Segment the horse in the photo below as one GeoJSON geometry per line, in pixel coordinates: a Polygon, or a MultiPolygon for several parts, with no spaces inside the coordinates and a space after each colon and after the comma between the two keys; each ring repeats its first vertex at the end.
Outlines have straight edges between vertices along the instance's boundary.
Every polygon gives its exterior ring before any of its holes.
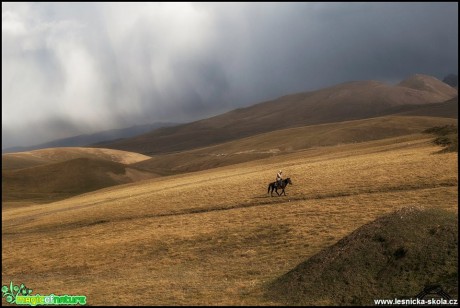
{"type": "Polygon", "coordinates": [[[289,177],[281,181],[281,186],[276,185],[275,186],[276,182],[273,182],[268,185],[268,189],[267,194],[270,193],[270,188],[271,190],[271,196],[273,196],[273,192],[275,189],[275,191],[278,195],[279,196],[283,194],[283,192],[286,197],[285,188],[288,184],[289,184],[293,185],[289,177]],[[281,194],[277,192],[278,188],[281,188],[282,190],[281,194]]]}

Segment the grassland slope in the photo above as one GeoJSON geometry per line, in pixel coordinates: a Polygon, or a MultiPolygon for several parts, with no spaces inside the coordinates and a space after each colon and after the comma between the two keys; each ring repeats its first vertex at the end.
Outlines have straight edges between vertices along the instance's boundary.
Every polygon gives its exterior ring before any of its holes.
{"type": "Polygon", "coordinates": [[[2,211],[2,280],[23,282],[39,294],[81,294],[87,296],[88,305],[227,305],[281,305],[262,296],[266,284],[283,275],[299,264],[340,240],[361,226],[381,216],[411,205],[441,208],[458,213],[458,153],[432,154],[440,149],[431,143],[432,136],[424,135],[425,139],[409,139],[405,136],[359,143],[317,148],[286,154],[282,160],[264,159],[203,171],[158,178],[105,188],[49,204],[38,204],[25,208],[12,208],[2,211]],[[267,193],[267,183],[273,181],[279,167],[294,181],[288,188],[286,197],[270,197],[267,193]]]}
{"type": "Polygon", "coordinates": [[[405,116],[426,116],[437,117],[458,118],[458,96],[457,96],[449,100],[441,103],[426,104],[421,106],[419,105],[408,105],[398,106],[393,108],[389,110],[389,114],[405,116]]]}
{"type": "Polygon", "coordinates": [[[337,123],[321,124],[281,130],[261,134],[199,149],[164,155],[156,155],[149,159],[140,162],[133,165],[159,174],[166,175],[202,170],[265,158],[271,158],[275,161],[282,160],[281,155],[320,146],[332,146],[340,144],[356,143],[420,133],[431,127],[458,123],[456,119],[433,117],[411,116],[388,116],[361,120],[347,121],[337,123]]]}
{"type": "Polygon", "coordinates": [[[156,177],[152,173],[120,163],[106,160],[91,158],[77,158],[59,162],[15,170],[2,170],[2,201],[19,201],[32,200],[40,202],[46,202],[53,201],[88,192],[110,186],[129,183],[136,181],[156,177]]]}
{"type": "Polygon", "coordinates": [[[400,106],[422,106],[427,104],[444,102],[456,96],[457,90],[440,81],[436,82],[434,77],[420,75],[398,85],[391,85],[377,81],[360,81],[348,82],[320,90],[283,96],[274,100],[264,102],[245,108],[238,109],[210,118],[169,128],[162,128],[149,133],[111,143],[106,143],[99,146],[103,147],[132,151],[149,155],[182,151],[216,144],[275,130],[308,125],[337,122],[380,116],[386,114],[394,108],[400,106]],[[421,87],[417,81],[425,81],[421,87]]]}
{"type": "Polygon", "coordinates": [[[268,289],[267,296],[275,298],[289,305],[309,305],[316,303],[335,305],[374,305],[374,299],[414,298],[426,287],[439,284],[451,297],[458,298],[458,214],[436,209],[423,210],[415,207],[405,208],[383,217],[361,227],[332,246],[325,249],[294,268],[274,281],[268,289]]]}
{"type": "Polygon", "coordinates": [[[420,74],[415,74],[404,80],[398,84],[400,86],[424,91],[431,92],[436,95],[439,95],[439,100],[446,100],[450,97],[457,95],[458,91],[453,87],[446,83],[438,79],[431,76],[420,74]]]}
{"type": "Polygon", "coordinates": [[[135,163],[144,160],[151,158],[141,154],[130,152],[110,149],[98,148],[70,147],[63,147],[61,148],[51,148],[22,152],[2,154],[2,170],[18,169],[25,168],[52,163],[62,162],[69,160],[80,158],[86,158],[110,161],[125,164],[135,163]]]}

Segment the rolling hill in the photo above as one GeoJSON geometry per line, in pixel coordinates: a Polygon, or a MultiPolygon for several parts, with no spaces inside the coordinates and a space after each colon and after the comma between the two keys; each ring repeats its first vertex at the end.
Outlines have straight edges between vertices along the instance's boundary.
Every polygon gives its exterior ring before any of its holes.
{"type": "Polygon", "coordinates": [[[27,201],[40,203],[54,201],[64,199],[76,195],[92,191],[111,186],[123,184],[156,177],[156,175],[142,169],[111,161],[91,158],[76,158],[61,162],[42,165],[15,170],[2,170],[2,202],[17,201],[22,202],[27,201]]]}
{"type": "Polygon", "coordinates": [[[458,96],[457,96],[449,100],[441,103],[437,103],[421,105],[407,105],[395,107],[387,111],[389,114],[419,116],[447,117],[448,118],[458,118],[458,96]]]}
{"type": "Polygon", "coordinates": [[[380,218],[359,228],[349,235],[300,264],[271,283],[268,289],[267,296],[282,302],[287,305],[310,305],[315,302],[324,305],[363,305],[370,306],[374,304],[374,299],[414,298],[427,287],[438,285],[453,298],[458,298],[458,215],[438,209],[423,209],[415,207],[407,207],[380,218]]]}
{"type": "Polygon", "coordinates": [[[31,146],[20,147],[20,146],[2,149],[2,153],[7,153],[29,151],[39,149],[59,147],[80,147],[103,142],[112,141],[123,138],[128,138],[148,132],[161,127],[165,127],[177,125],[176,123],[154,123],[152,124],[138,125],[120,129],[114,129],[91,134],[78,135],[76,136],[56,140],[31,146]]]}
{"type": "Polygon", "coordinates": [[[156,177],[157,175],[146,170],[129,165],[151,158],[145,155],[129,152],[109,149],[77,148],[58,148],[44,149],[25,152],[2,154],[2,200],[7,206],[10,201],[19,204],[46,203],[70,197],[76,195],[115,185],[123,184],[156,177]]]}
{"type": "Polygon", "coordinates": [[[458,296],[458,152],[439,153],[440,147],[432,142],[435,136],[421,132],[436,131],[458,123],[458,92],[429,76],[415,75],[394,86],[375,81],[350,82],[322,90],[291,95],[189,124],[159,129],[137,137],[120,140],[110,144],[130,151],[103,148],[101,144],[91,148],[52,148],[2,155],[2,243],[2,279],[26,284],[40,294],[81,294],[87,296],[88,305],[220,305],[224,306],[299,305],[370,305],[370,299],[413,296],[427,284],[441,284],[450,295],[458,296]],[[294,182],[286,188],[287,196],[271,198],[266,189],[280,168],[294,182]]]}
{"type": "Polygon", "coordinates": [[[385,144],[400,141],[404,138],[410,143],[414,140],[427,138],[423,131],[432,127],[456,124],[458,119],[434,117],[410,116],[387,116],[375,118],[292,128],[265,133],[213,146],[178,153],[150,156],[117,150],[94,148],[60,148],[36,150],[28,152],[12,153],[2,155],[3,166],[2,175],[2,201],[7,202],[32,202],[39,203],[55,201],[75,195],[111,186],[143,180],[160,176],[199,171],[266,158],[270,158],[274,161],[283,161],[283,155],[316,148],[360,143],[379,140],[385,144]]]}
{"type": "Polygon", "coordinates": [[[2,170],[20,169],[53,163],[62,162],[73,159],[82,158],[97,159],[120,163],[127,164],[134,163],[151,158],[148,156],[131,152],[110,149],[96,148],[70,147],[66,147],[62,148],[50,148],[23,152],[2,154],[2,170]]]}
{"type": "MultiPolygon", "coordinates": [[[[79,294],[87,296],[88,305],[156,305],[170,306],[185,305],[255,306],[272,305],[283,306],[283,302],[263,296],[268,285],[300,264],[335,244],[363,225],[402,208],[413,206],[447,210],[455,216],[458,212],[458,153],[434,154],[440,149],[431,143],[429,135],[422,139],[409,140],[405,137],[317,148],[285,154],[281,161],[268,158],[202,171],[164,177],[109,187],[56,202],[2,210],[2,260],[2,280],[22,282],[39,294],[79,294]],[[269,197],[266,184],[271,181],[280,167],[294,182],[288,188],[286,197],[269,197]]],[[[434,212],[421,218],[402,220],[412,227],[407,233],[415,235],[414,243],[429,245],[437,242],[435,238],[448,239],[455,218],[434,212]],[[430,240],[425,243],[416,242],[419,231],[430,240]],[[416,222],[423,223],[420,231],[416,222]]],[[[403,243],[394,224],[388,224],[390,234],[380,233],[385,242],[368,240],[372,250],[381,243],[389,243],[388,253],[397,252],[400,243],[408,254],[393,267],[389,266],[389,274],[396,273],[399,264],[418,264],[405,262],[417,252],[409,241],[403,243]]],[[[448,241],[429,247],[428,257],[435,247],[444,248],[452,242],[448,241]]],[[[432,272],[445,268],[441,258],[432,272]]],[[[351,256],[365,256],[364,251],[351,251],[351,256]]],[[[324,301],[314,301],[311,305],[325,305],[324,301]]],[[[398,277],[411,277],[402,271],[398,277]]],[[[389,277],[380,282],[392,282],[389,277]]],[[[329,276],[323,281],[330,285],[329,276]]]]}
{"type": "Polygon", "coordinates": [[[452,97],[458,94],[456,89],[448,84],[437,79],[426,75],[419,74],[415,74],[404,80],[398,84],[400,86],[423,91],[430,92],[438,96],[437,101],[445,101],[448,96],[452,97]]]}
{"type": "Polygon", "coordinates": [[[274,100],[261,103],[245,108],[237,109],[221,115],[191,123],[168,128],[163,128],[135,137],[104,144],[103,147],[137,152],[149,155],[182,151],[207,146],[266,132],[287,128],[360,119],[390,114],[397,108],[404,106],[421,106],[429,104],[445,102],[457,96],[457,90],[431,76],[415,75],[403,81],[397,85],[390,85],[376,81],[360,81],[350,82],[315,91],[284,96],[274,100]]]}
{"type": "Polygon", "coordinates": [[[261,134],[216,145],[178,153],[155,155],[149,159],[138,162],[132,165],[159,174],[166,175],[203,170],[218,167],[265,158],[271,158],[275,160],[282,160],[281,155],[311,148],[363,142],[416,134],[408,139],[415,138],[426,129],[436,126],[453,125],[457,124],[457,119],[425,116],[385,116],[374,118],[291,128],[261,134]]]}

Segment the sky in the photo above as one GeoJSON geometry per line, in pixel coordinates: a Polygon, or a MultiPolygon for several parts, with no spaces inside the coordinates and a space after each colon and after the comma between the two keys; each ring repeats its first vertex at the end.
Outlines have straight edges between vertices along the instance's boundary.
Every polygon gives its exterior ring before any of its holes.
{"type": "Polygon", "coordinates": [[[81,134],[156,122],[189,122],[290,94],[315,90],[353,80],[375,80],[395,84],[413,74],[427,74],[442,80],[447,74],[458,74],[458,2],[382,3],[281,2],[233,3],[143,3],[69,3],[2,3],[2,149],[14,146],[28,146],[81,134]]]}

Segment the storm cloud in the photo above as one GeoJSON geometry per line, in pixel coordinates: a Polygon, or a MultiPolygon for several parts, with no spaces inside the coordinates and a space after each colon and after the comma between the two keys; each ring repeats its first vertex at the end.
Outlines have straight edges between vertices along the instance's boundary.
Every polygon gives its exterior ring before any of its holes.
{"type": "Polygon", "coordinates": [[[271,3],[2,3],[2,147],[30,145],[79,134],[154,122],[187,122],[296,92],[309,91],[352,80],[376,80],[395,83],[415,73],[428,74],[440,79],[451,73],[458,73],[458,3],[271,3]]]}

